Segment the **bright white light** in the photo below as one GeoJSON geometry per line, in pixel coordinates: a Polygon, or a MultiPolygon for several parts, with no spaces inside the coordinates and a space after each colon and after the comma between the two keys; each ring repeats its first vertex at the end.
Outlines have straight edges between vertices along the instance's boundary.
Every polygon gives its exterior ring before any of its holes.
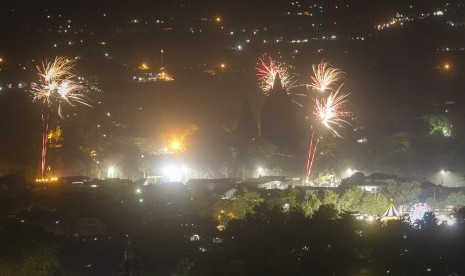
{"type": "Polygon", "coordinates": [[[456,220],[452,217],[449,215],[438,213],[440,214],[436,214],[436,218],[437,218],[438,225],[445,224],[445,225],[452,226],[456,224],[456,220]]]}
{"type": "Polygon", "coordinates": [[[139,187],[137,190],[136,188],[136,193],[139,194],[141,194],[141,189],[139,187]]]}
{"type": "Polygon", "coordinates": [[[243,49],[244,48],[240,45],[238,45],[237,48],[238,51],[242,51],[243,49]]]}
{"type": "Polygon", "coordinates": [[[358,170],[354,170],[350,168],[346,170],[346,172],[349,177],[356,173],[357,171],[358,170]]]}
{"type": "Polygon", "coordinates": [[[264,173],[264,169],[262,167],[258,167],[257,170],[257,171],[260,175],[264,173]]]}
{"type": "Polygon", "coordinates": [[[417,220],[422,220],[424,217],[425,213],[429,212],[430,210],[429,206],[425,203],[417,203],[412,206],[409,214],[410,218],[410,223],[412,224],[416,223],[417,220]]]}
{"type": "Polygon", "coordinates": [[[186,176],[189,171],[189,169],[187,166],[175,165],[171,165],[164,168],[163,171],[164,176],[168,178],[169,181],[174,182],[181,182],[186,176]]]}
{"type": "Polygon", "coordinates": [[[446,173],[446,171],[445,170],[441,170],[441,172],[439,172],[443,175],[447,174],[446,173]]]}
{"type": "Polygon", "coordinates": [[[115,176],[115,168],[112,166],[108,168],[107,175],[108,178],[114,178],[115,176]]]}

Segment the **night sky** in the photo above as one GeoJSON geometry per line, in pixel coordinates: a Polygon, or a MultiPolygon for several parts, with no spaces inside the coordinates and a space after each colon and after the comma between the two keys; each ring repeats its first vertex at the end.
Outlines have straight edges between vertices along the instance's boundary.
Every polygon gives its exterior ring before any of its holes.
{"type": "MultiPolygon", "coordinates": [[[[464,46],[463,1],[320,1],[139,1],[130,3],[45,1],[40,3],[8,3],[1,11],[0,79],[0,122],[2,127],[0,158],[21,164],[34,164],[40,144],[41,106],[32,102],[28,89],[37,79],[35,66],[56,56],[75,57],[77,73],[93,82],[101,90],[92,94],[93,108],[82,107],[68,108],[65,120],[54,118],[55,122],[70,130],[63,151],[76,152],[67,143],[82,148],[82,141],[77,138],[93,135],[96,125],[101,125],[99,135],[141,137],[149,139],[158,145],[170,133],[180,133],[194,125],[199,129],[200,136],[213,138],[205,133],[235,130],[244,103],[251,106],[257,125],[266,96],[260,89],[255,74],[259,58],[267,55],[287,64],[298,83],[288,96],[303,106],[302,111],[310,115],[313,95],[303,86],[310,81],[313,65],[324,59],[345,72],[344,91],[350,95],[347,107],[352,111],[351,126],[342,130],[343,139],[337,141],[341,146],[361,153],[356,165],[370,172],[381,169],[368,165],[373,161],[373,154],[387,138],[399,133],[410,133],[416,142],[428,136],[428,126],[423,117],[431,115],[445,115],[454,127],[452,133],[444,145],[456,152],[460,152],[464,131],[463,102],[464,68],[462,63],[464,46]],[[176,79],[170,83],[139,83],[132,80],[140,63],[147,63],[154,72],[161,66],[160,48],[165,50],[163,65],[176,79]],[[355,141],[366,138],[368,143],[359,146],[355,141]],[[73,120],[80,121],[79,129],[73,120]],[[25,87],[18,88],[20,81],[25,87]],[[298,94],[308,94],[299,98],[298,94]]],[[[444,166],[441,162],[421,167],[412,174],[410,169],[398,170],[399,174],[426,175],[444,166]]],[[[412,155],[407,158],[415,163],[418,156],[412,155]]],[[[433,159],[442,159],[437,156],[429,156],[433,159]]],[[[456,159],[447,162],[456,163],[456,159]]]]}

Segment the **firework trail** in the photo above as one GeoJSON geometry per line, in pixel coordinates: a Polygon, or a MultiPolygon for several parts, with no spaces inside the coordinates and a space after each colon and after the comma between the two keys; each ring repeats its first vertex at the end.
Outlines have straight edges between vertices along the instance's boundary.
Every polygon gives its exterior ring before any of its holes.
{"type": "Polygon", "coordinates": [[[48,141],[47,137],[49,126],[48,124],[49,116],[48,114],[42,114],[43,131],[42,135],[42,139],[41,166],[42,178],[44,178],[44,174],[46,161],[47,139],[48,141]]]}
{"type": "Polygon", "coordinates": [[[313,163],[315,157],[316,151],[319,141],[319,139],[317,139],[313,148],[314,138],[314,130],[312,127],[312,130],[309,148],[307,161],[306,172],[305,182],[308,183],[311,174],[313,163]]]}
{"type": "MultiPolygon", "coordinates": [[[[338,132],[338,128],[342,128],[346,125],[350,124],[345,118],[351,114],[344,110],[348,95],[340,92],[343,84],[339,85],[335,92],[334,90],[335,84],[343,79],[344,72],[339,69],[331,67],[329,63],[323,61],[318,65],[313,65],[314,76],[311,77],[312,83],[308,85],[315,90],[322,93],[328,90],[333,91],[327,96],[315,97],[314,112],[316,120],[337,137],[342,137],[338,132]]],[[[307,159],[306,174],[306,182],[308,183],[311,174],[319,140],[314,138],[314,130],[312,127],[312,132],[307,159]]]]}
{"type": "Polygon", "coordinates": [[[33,102],[42,102],[45,106],[42,112],[43,131],[42,140],[42,155],[41,162],[42,178],[44,178],[45,167],[46,163],[47,143],[47,136],[49,127],[49,123],[50,112],[57,108],[58,115],[63,119],[62,108],[62,104],[65,102],[74,107],[76,103],[90,106],[86,93],[88,90],[85,85],[80,82],[75,80],[76,78],[73,72],[74,62],[63,57],[56,57],[53,62],[46,62],[42,63],[42,67],[36,66],[39,79],[38,83],[32,83],[30,92],[31,92],[33,98],[33,102]]]}
{"type": "Polygon", "coordinates": [[[350,125],[350,123],[344,119],[351,113],[343,110],[344,106],[347,101],[346,99],[349,94],[340,94],[339,92],[342,86],[342,84],[337,90],[326,97],[321,99],[315,99],[315,109],[314,113],[319,121],[331,132],[336,136],[341,137],[335,128],[343,128],[345,124],[350,125]]]}
{"type": "Polygon", "coordinates": [[[333,90],[334,85],[343,78],[344,72],[337,68],[332,67],[329,63],[323,60],[317,65],[312,65],[314,74],[311,78],[311,82],[308,86],[322,93],[328,90],[333,90]]]}
{"type": "Polygon", "coordinates": [[[260,58],[259,62],[260,67],[256,67],[258,80],[260,83],[261,90],[265,93],[269,93],[272,88],[273,90],[274,83],[277,74],[281,80],[281,84],[284,90],[290,89],[295,83],[294,77],[290,74],[288,68],[284,65],[276,61],[275,62],[272,58],[268,58],[268,64],[264,59],[260,58]]]}

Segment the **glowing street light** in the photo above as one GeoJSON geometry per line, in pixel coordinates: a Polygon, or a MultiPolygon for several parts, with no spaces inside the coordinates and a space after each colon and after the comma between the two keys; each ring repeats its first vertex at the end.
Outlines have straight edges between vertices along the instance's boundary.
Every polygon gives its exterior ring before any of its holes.
{"type": "Polygon", "coordinates": [[[226,68],[226,64],[225,63],[221,63],[220,66],[221,69],[225,69],[226,68]]]}
{"type": "Polygon", "coordinates": [[[259,167],[258,166],[257,171],[259,175],[259,176],[263,175],[264,171],[265,170],[261,167],[259,167]]]}
{"type": "Polygon", "coordinates": [[[184,139],[184,137],[182,136],[172,136],[168,142],[167,146],[169,150],[170,153],[179,153],[185,150],[184,139]]]}
{"type": "Polygon", "coordinates": [[[175,140],[173,141],[172,141],[171,145],[171,149],[176,152],[180,150],[181,146],[180,142],[176,140],[175,140]]]}
{"type": "Polygon", "coordinates": [[[215,20],[218,24],[219,23],[222,21],[221,17],[216,17],[215,20]]]}
{"type": "Polygon", "coordinates": [[[448,71],[451,69],[451,65],[448,63],[446,63],[442,66],[443,70],[448,71]]]}
{"type": "Polygon", "coordinates": [[[444,185],[444,182],[448,180],[451,180],[447,178],[450,178],[450,175],[448,175],[449,171],[442,169],[440,172],[440,177],[441,185],[444,185]]]}
{"type": "Polygon", "coordinates": [[[358,170],[354,170],[350,168],[346,170],[346,172],[349,177],[356,173],[357,171],[358,170]]]}
{"type": "Polygon", "coordinates": [[[112,166],[110,166],[107,171],[107,177],[110,178],[115,178],[115,168],[112,166]]]}

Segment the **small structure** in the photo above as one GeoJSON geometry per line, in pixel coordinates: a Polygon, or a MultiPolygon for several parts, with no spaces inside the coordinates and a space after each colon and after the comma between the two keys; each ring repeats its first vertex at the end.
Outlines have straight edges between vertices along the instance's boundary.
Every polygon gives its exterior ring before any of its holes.
{"type": "Polygon", "coordinates": [[[237,179],[231,178],[225,178],[221,179],[191,179],[186,182],[186,185],[190,192],[193,197],[198,197],[203,195],[214,196],[220,196],[225,199],[230,199],[234,197],[234,195],[237,191],[236,185],[237,179]]]}
{"type": "Polygon", "coordinates": [[[235,199],[234,198],[235,194],[239,191],[235,188],[233,188],[227,191],[222,195],[222,199],[227,200],[235,199]]]}
{"type": "Polygon", "coordinates": [[[164,66],[163,62],[164,58],[164,51],[165,50],[161,49],[161,67],[159,71],[156,75],[156,80],[161,81],[170,82],[168,81],[173,81],[174,79],[171,74],[170,75],[164,66]]]}
{"type": "Polygon", "coordinates": [[[223,238],[218,237],[214,237],[212,240],[213,243],[215,244],[219,244],[224,243],[224,242],[223,238]]]}
{"type": "Polygon", "coordinates": [[[389,207],[382,217],[381,216],[381,221],[384,222],[392,220],[399,220],[401,217],[395,207],[394,206],[392,198],[389,205],[389,207]]]}
{"type": "Polygon", "coordinates": [[[292,178],[284,176],[261,176],[257,178],[250,178],[238,184],[239,188],[245,187],[254,190],[259,189],[272,190],[274,189],[285,190],[297,184],[292,178]]]}
{"type": "Polygon", "coordinates": [[[191,236],[190,239],[191,242],[199,241],[200,240],[200,236],[197,234],[195,234],[191,236]]]}
{"type": "Polygon", "coordinates": [[[395,184],[398,180],[398,177],[394,175],[379,173],[374,173],[364,178],[366,179],[365,180],[363,184],[360,184],[360,187],[365,191],[373,193],[377,193],[380,192],[385,189],[387,185],[391,184],[395,184]]]}
{"type": "Polygon", "coordinates": [[[165,67],[161,67],[159,71],[156,75],[155,80],[169,82],[174,80],[174,79],[170,73],[169,74],[165,67]]]}
{"type": "Polygon", "coordinates": [[[258,184],[258,188],[261,189],[267,189],[265,190],[274,189],[285,190],[289,188],[289,184],[285,183],[282,182],[277,180],[273,180],[265,183],[258,184]]]}
{"type": "Polygon", "coordinates": [[[167,70],[164,66],[163,61],[164,55],[164,51],[165,50],[161,49],[161,60],[160,62],[161,66],[158,72],[156,72],[152,71],[150,67],[145,63],[143,63],[137,67],[137,72],[136,76],[133,77],[133,80],[140,82],[147,82],[160,81],[169,82],[174,81],[173,77],[167,70]]]}

